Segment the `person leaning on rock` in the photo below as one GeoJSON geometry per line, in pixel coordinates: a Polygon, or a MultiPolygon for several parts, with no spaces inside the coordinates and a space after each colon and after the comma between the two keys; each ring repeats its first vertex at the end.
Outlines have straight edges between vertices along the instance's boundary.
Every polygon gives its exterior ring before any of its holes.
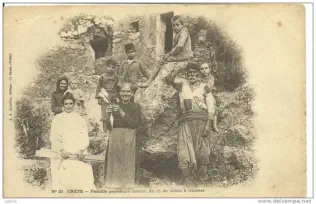
{"type": "Polygon", "coordinates": [[[199,68],[196,64],[190,63],[187,66],[187,79],[181,78],[176,76],[180,71],[175,71],[165,78],[166,83],[172,84],[179,92],[180,104],[182,113],[180,117],[180,129],[178,135],[178,139],[177,150],[179,165],[183,175],[185,185],[192,185],[192,179],[194,175],[200,180],[205,179],[207,172],[207,165],[209,164],[210,150],[210,142],[209,138],[211,133],[208,127],[208,121],[213,118],[212,111],[207,108],[214,110],[216,107],[207,107],[206,100],[212,94],[208,91],[207,84],[201,82],[199,78],[199,68]]]}

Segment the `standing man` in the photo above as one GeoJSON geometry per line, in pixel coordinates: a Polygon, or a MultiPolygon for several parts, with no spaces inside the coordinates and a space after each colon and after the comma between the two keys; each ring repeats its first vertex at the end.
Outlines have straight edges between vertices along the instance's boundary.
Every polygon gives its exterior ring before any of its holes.
{"type": "Polygon", "coordinates": [[[180,117],[180,130],[178,134],[178,140],[177,149],[179,165],[183,175],[185,185],[192,185],[192,177],[193,175],[197,176],[199,180],[205,179],[207,172],[207,165],[209,164],[210,150],[210,141],[208,137],[210,136],[209,125],[208,120],[213,120],[215,107],[207,107],[206,102],[209,94],[211,94],[206,84],[199,81],[199,68],[196,64],[190,63],[186,66],[187,72],[187,79],[180,78],[175,76],[182,70],[173,72],[165,79],[167,83],[171,83],[179,92],[180,103],[182,114],[180,117]]]}

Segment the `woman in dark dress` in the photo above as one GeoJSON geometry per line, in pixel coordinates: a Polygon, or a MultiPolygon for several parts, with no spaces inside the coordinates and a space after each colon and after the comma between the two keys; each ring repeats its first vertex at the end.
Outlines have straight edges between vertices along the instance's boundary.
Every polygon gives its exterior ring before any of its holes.
{"type": "Polygon", "coordinates": [[[136,135],[136,128],[141,124],[141,109],[139,104],[132,102],[132,99],[137,87],[129,83],[125,83],[121,86],[120,93],[121,101],[117,104],[108,106],[106,112],[110,115],[112,112],[114,120],[112,128],[109,116],[107,121],[109,130],[110,130],[106,162],[107,160],[106,186],[113,188],[132,188],[135,186],[138,161],[138,140],[136,135]]]}
{"type": "Polygon", "coordinates": [[[52,93],[51,102],[51,109],[55,116],[56,115],[60,113],[63,112],[61,99],[62,99],[64,95],[67,90],[68,86],[68,78],[65,76],[58,78],[56,85],[56,91],[52,93]]]}

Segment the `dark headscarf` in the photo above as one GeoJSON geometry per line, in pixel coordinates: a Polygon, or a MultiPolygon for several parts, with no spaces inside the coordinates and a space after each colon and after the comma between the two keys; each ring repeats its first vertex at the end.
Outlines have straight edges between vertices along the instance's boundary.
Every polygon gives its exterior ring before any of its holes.
{"type": "Polygon", "coordinates": [[[67,82],[67,88],[68,86],[68,82],[69,82],[67,77],[65,76],[61,76],[63,77],[58,78],[56,85],[56,89],[55,93],[62,93],[66,91],[68,89],[64,90],[60,90],[60,83],[63,79],[64,80],[67,82]]]}

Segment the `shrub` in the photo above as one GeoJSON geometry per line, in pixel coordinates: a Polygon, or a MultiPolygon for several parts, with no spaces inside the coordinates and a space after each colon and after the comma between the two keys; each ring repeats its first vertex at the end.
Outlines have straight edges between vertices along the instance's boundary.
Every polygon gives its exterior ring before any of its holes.
{"type": "Polygon", "coordinates": [[[199,62],[205,61],[214,66],[214,72],[216,79],[215,84],[219,87],[231,91],[245,83],[246,79],[246,72],[243,66],[241,49],[237,45],[236,43],[232,41],[220,27],[213,22],[202,16],[197,17],[185,16],[184,18],[185,24],[190,34],[192,45],[195,55],[195,59],[199,62]],[[206,42],[202,43],[198,42],[197,37],[202,30],[206,30],[206,42]]]}
{"type": "Polygon", "coordinates": [[[49,130],[50,122],[50,118],[48,114],[43,110],[39,108],[35,108],[32,101],[25,97],[16,102],[16,107],[17,109],[15,118],[14,118],[16,134],[15,139],[16,137],[16,143],[15,145],[17,149],[19,155],[23,157],[33,157],[37,148],[38,150],[41,146],[45,145],[45,141],[47,141],[47,138],[45,138],[49,130]]]}

